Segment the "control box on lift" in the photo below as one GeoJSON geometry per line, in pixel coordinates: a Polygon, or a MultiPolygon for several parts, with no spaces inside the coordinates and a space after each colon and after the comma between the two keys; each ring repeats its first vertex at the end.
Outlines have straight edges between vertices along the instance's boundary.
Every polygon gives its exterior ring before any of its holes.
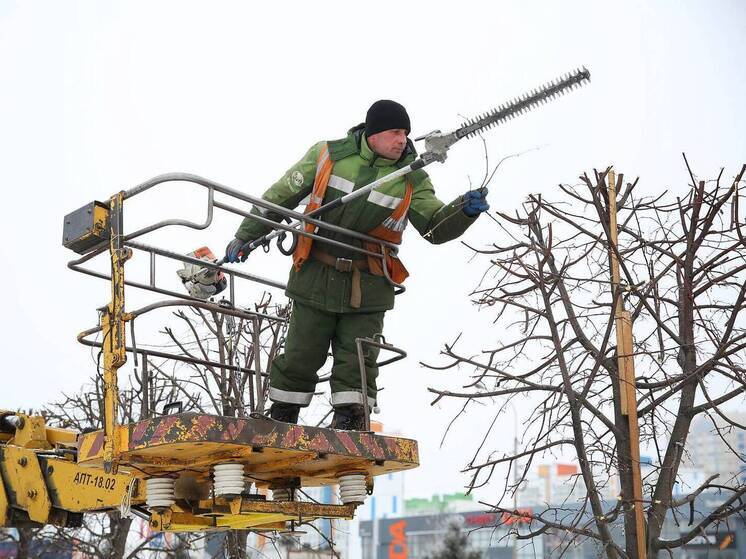
{"type": "Polygon", "coordinates": [[[104,241],[109,239],[109,206],[99,201],[94,201],[65,216],[63,228],[63,246],[79,254],[83,254],[104,241]]]}

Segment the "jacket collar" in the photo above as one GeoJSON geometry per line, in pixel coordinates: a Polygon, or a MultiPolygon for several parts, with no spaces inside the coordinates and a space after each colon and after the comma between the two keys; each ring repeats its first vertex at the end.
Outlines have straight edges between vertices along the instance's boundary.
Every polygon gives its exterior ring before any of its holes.
{"type": "Polygon", "coordinates": [[[367,162],[369,166],[381,167],[392,166],[396,166],[400,168],[407,165],[413,161],[417,154],[412,141],[408,138],[404,152],[399,160],[386,159],[375,153],[369,146],[364,134],[364,123],[353,128],[349,131],[349,135],[354,138],[360,155],[363,160],[367,162]]]}

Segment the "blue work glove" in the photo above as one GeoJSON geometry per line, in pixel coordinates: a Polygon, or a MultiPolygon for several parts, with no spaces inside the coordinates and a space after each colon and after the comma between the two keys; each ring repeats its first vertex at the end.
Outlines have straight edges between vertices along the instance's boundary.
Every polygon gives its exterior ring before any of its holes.
{"type": "Polygon", "coordinates": [[[241,249],[246,242],[238,238],[235,238],[227,245],[224,259],[226,262],[231,263],[243,262],[247,259],[248,255],[241,252],[241,249]]]}
{"type": "Polygon", "coordinates": [[[463,196],[463,208],[462,206],[463,213],[470,217],[477,217],[479,214],[488,210],[490,206],[486,200],[486,196],[488,192],[487,188],[483,188],[466,192],[463,196]]]}

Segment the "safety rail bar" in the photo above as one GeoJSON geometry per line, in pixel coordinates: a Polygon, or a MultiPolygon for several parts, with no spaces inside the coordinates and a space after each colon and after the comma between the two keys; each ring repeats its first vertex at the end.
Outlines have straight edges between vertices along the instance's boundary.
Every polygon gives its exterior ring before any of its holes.
{"type": "MultiPolygon", "coordinates": [[[[177,301],[169,300],[150,304],[128,313],[132,343],[126,347],[126,351],[134,356],[136,367],[138,353],[145,358],[152,356],[197,365],[220,368],[249,375],[250,412],[261,414],[264,410],[265,379],[269,376],[267,372],[262,372],[258,357],[259,352],[255,352],[255,368],[250,368],[150,349],[138,349],[135,334],[135,319],[154,310],[168,307],[183,306],[199,308],[249,320],[253,325],[253,334],[258,332],[258,319],[264,319],[278,323],[288,323],[287,318],[241,309],[228,308],[224,305],[200,301],[177,301]]],[[[367,400],[367,376],[363,349],[364,345],[386,350],[396,354],[395,356],[376,363],[376,367],[380,368],[406,358],[407,352],[387,342],[383,334],[375,334],[373,338],[355,338],[359,368],[361,376],[361,388],[365,386],[363,394],[363,404],[365,416],[365,430],[370,431],[370,408],[367,400]]],[[[103,331],[100,325],[81,332],[77,337],[78,342],[86,346],[101,349],[104,343],[86,338],[103,331]]],[[[319,378],[319,382],[330,381],[331,375],[319,378]]]]}
{"type": "Polygon", "coordinates": [[[373,334],[373,338],[356,338],[355,341],[357,350],[358,362],[361,378],[361,388],[363,392],[364,426],[364,431],[370,431],[370,407],[368,403],[367,386],[367,375],[363,350],[363,345],[375,347],[395,353],[397,355],[386,360],[376,363],[376,367],[380,368],[406,358],[407,352],[388,343],[382,333],[373,334]]]}
{"type": "MultiPolygon", "coordinates": [[[[384,245],[392,250],[398,250],[398,245],[332,224],[327,223],[257,197],[249,195],[237,190],[197,175],[186,173],[167,173],[155,177],[123,193],[123,200],[130,199],[160,184],[176,181],[188,182],[202,186],[211,191],[215,191],[265,209],[270,210],[275,213],[337,232],[351,237],[384,245]]],[[[212,211],[208,207],[208,216],[205,223],[199,224],[185,220],[174,219],[164,220],[124,236],[126,241],[169,225],[181,225],[198,229],[205,229],[210,225],[213,217],[212,211]]],[[[268,219],[266,224],[272,227],[278,226],[277,222],[268,219]]],[[[208,194],[208,202],[212,205],[214,201],[214,194],[208,194]]],[[[247,217],[255,218],[260,216],[253,214],[247,217]]],[[[351,250],[358,248],[350,245],[351,250]]]]}
{"type": "MultiPolygon", "coordinates": [[[[123,200],[130,199],[161,184],[178,181],[191,183],[208,188],[207,215],[203,223],[174,218],[160,221],[130,233],[122,235],[122,245],[150,252],[150,285],[126,280],[125,285],[183,299],[200,300],[189,296],[155,286],[155,255],[222,271],[229,279],[229,301],[235,306],[235,277],[282,289],[286,287],[284,283],[239,271],[224,265],[193,258],[160,248],[133,242],[136,238],[168,226],[182,226],[202,231],[212,225],[215,207],[259,222],[273,229],[305,236],[321,242],[367,256],[381,259],[383,276],[395,289],[395,294],[402,294],[406,288],[392,279],[384,262],[384,248],[393,256],[397,255],[398,245],[332,224],[311,218],[268,201],[241,192],[211,180],[190,173],[167,173],[155,177],[123,193],[123,200]],[[215,200],[215,192],[230,196],[288,218],[355,239],[376,244],[382,248],[380,253],[293,227],[215,200]]],[[[110,280],[112,276],[81,266],[86,262],[108,249],[108,243],[104,241],[82,257],[68,262],[68,269],[101,279],[110,280]]],[[[280,236],[278,244],[283,242],[280,236]]]]}
{"type": "MultiPolygon", "coordinates": [[[[318,228],[341,234],[351,238],[373,243],[388,249],[390,254],[397,255],[398,245],[310,217],[271,202],[246,194],[217,182],[190,173],[167,173],[150,179],[123,193],[123,200],[129,199],[165,182],[178,181],[190,182],[208,188],[208,215],[205,223],[201,224],[177,219],[165,220],[124,236],[125,241],[170,225],[183,225],[198,229],[205,229],[211,223],[213,215],[212,208],[216,207],[260,222],[274,229],[278,229],[313,238],[319,241],[378,258],[384,261],[384,255],[363,249],[359,247],[310,233],[301,228],[291,227],[255,214],[251,214],[214,200],[214,191],[243,201],[295,220],[300,224],[310,223],[318,228]]],[[[387,281],[397,288],[397,294],[402,293],[406,287],[393,281],[385,265],[382,268],[387,281]]]]}
{"type": "MultiPolygon", "coordinates": [[[[248,368],[221,362],[151,349],[138,349],[135,334],[135,319],[154,310],[169,307],[183,306],[202,309],[248,320],[253,324],[254,346],[259,347],[258,335],[260,319],[265,319],[271,322],[283,324],[288,323],[288,318],[242,309],[231,308],[224,305],[197,300],[187,301],[171,300],[152,303],[126,314],[130,325],[132,344],[125,346],[125,350],[134,356],[136,367],[138,353],[144,357],[150,356],[192,364],[238,372],[249,375],[249,407],[251,412],[263,413],[265,388],[263,378],[268,378],[268,373],[261,371],[260,351],[254,351],[255,368],[248,368]]],[[[105,342],[86,339],[104,330],[100,325],[79,333],[77,337],[78,342],[89,347],[102,349],[105,342]]]]}

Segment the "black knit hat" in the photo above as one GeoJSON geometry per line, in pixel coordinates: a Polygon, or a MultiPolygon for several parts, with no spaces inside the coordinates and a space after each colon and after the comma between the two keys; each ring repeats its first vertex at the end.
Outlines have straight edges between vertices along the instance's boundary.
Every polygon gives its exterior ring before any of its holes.
{"type": "Polygon", "coordinates": [[[391,100],[378,100],[368,109],[365,122],[365,135],[368,137],[380,132],[393,129],[405,129],[408,135],[411,130],[410,120],[405,108],[400,104],[391,100]]]}

